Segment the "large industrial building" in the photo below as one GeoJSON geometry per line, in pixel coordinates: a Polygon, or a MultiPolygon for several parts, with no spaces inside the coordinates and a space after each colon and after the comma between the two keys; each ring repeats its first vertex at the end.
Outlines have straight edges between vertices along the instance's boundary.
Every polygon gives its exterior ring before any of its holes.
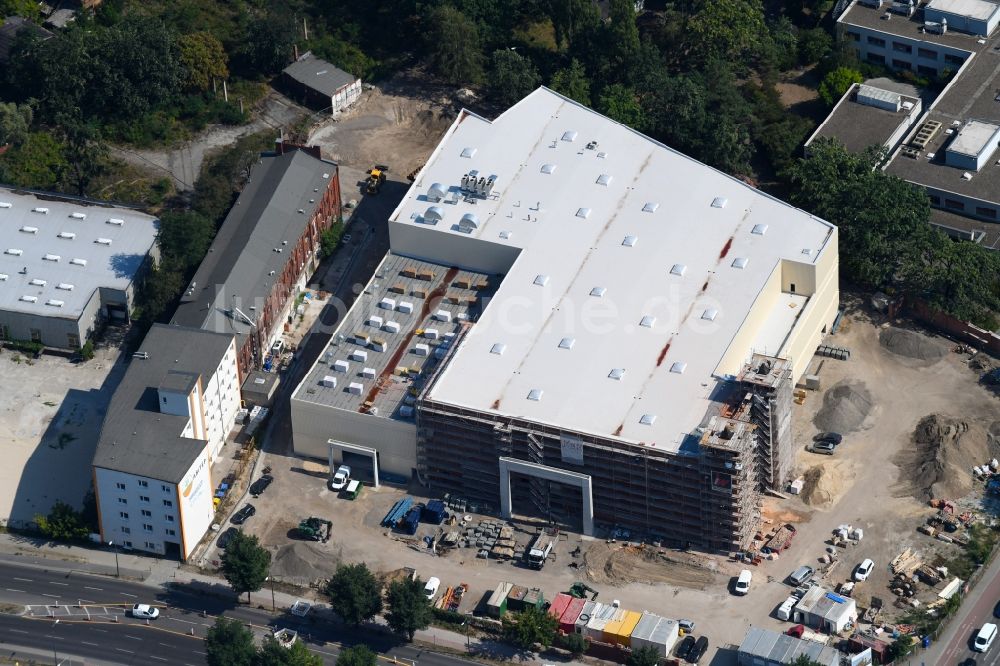
{"type": "Polygon", "coordinates": [[[337,165],[320,157],[319,148],[296,146],[278,140],[275,152],[262,154],[252,169],[247,183],[229,212],[199,268],[182,296],[171,323],[236,336],[240,372],[242,378],[264,364],[272,343],[292,314],[291,309],[295,299],[319,264],[320,235],[336,220],[340,212],[341,196],[337,165]]]}
{"type": "Polygon", "coordinates": [[[947,81],[942,91],[913,116],[913,105],[893,114],[910,118],[901,137],[887,125],[888,116],[877,122],[843,122],[851,105],[842,103],[832,114],[833,135],[850,146],[860,132],[868,144],[888,143],[892,153],[885,171],[926,189],[933,210],[931,222],[957,238],[974,241],[996,250],[1000,247],[1000,105],[997,100],[1000,84],[1000,4],[987,0],[929,0],[925,2],[891,2],[887,0],[854,0],[837,20],[838,36],[854,49],[860,59],[899,71],[909,71],[926,78],[947,81]]]}
{"type": "Polygon", "coordinates": [[[134,210],[80,199],[0,188],[0,340],[28,340],[59,349],[79,349],[105,321],[128,321],[138,283],[157,255],[156,241],[158,222],[154,218],[134,210]]]}
{"type": "Polygon", "coordinates": [[[760,492],[788,481],[792,467],[791,392],[838,313],[837,228],[542,87],[491,122],[462,111],[389,221],[391,251],[291,398],[294,450],[302,456],[347,460],[376,473],[416,478],[431,489],[503,513],[534,514],[593,534],[596,524],[625,526],[673,542],[726,552],[748,546],[759,526],[760,492]]]}
{"type": "Polygon", "coordinates": [[[93,472],[102,541],[111,542],[123,547],[186,559],[210,526],[215,513],[211,469],[232,427],[240,404],[236,336],[176,326],[154,325],[130,360],[128,369],[111,400],[102,426],[93,463],[93,472]]]}

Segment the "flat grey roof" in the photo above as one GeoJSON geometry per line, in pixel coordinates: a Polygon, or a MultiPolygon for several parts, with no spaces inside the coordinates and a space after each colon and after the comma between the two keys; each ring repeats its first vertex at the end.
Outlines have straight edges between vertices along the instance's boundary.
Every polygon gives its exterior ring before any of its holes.
{"type": "Polygon", "coordinates": [[[980,36],[960,32],[950,29],[943,35],[924,31],[924,9],[918,9],[912,17],[887,13],[891,2],[885,3],[881,9],[860,5],[856,0],[841,16],[837,22],[847,25],[856,25],[871,30],[883,32],[891,36],[894,35],[970,51],[975,53],[984,47],[978,43],[980,36]],[[888,14],[892,18],[882,18],[888,14]]]}
{"type": "Polygon", "coordinates": [[[984,0],[929,0],[926,6],[931,9],[956,15],[981,20],[986,20],[995,14],[1000,10],[1000,6],[992,2],[988,2],[984,0]]]}
{"type": "MultiPolygon", "coordinates": [[[[883,146],[900,126],[909,122],[910,116],[916,112],[916,105],[921,101],[917,97],[900,94],[903,101],[915,105],[910,109],[903,108],[895,112],[863,104],[857,101],[857,83],[838,104],[808,142],[810,143],[821,137],[837,138],[850,152],[859,153],[872,145],[883,146]]],[[[886,90],[879,85],[878,90],[886,90]]]]}
{"type": "Polygon", "coordinates": [[[200,375],[204,383],[213,375],[232,342],[234,336],[157,323],[150,329],[138,351],[139,355],[148,354],[147,358],[132,357],[122,380],[111,399],[102,425],[93,466],[174,483],[178,483],[204,449],[206,441],[180,437],[190,418],[160,413],[157,389],[166,379],[171,386],[174,380],[200,375]]]}
{"type": "Polygon", "coordinates": [[[994,250],[1000,250],[1000,223],[988,222],[977,220],[941,209],[931,208],[930,223],[956,236],[962,233],[962,237],[968,239],[967,234],[973,234],[977,237],[973,239],[984,247],[994,250]]]}
{"type": "Polygon", "coordinates": [[[232,311],[234,305],[250,318],[258,320],[267,297],[291,256],[292,251],[306,228],[337,169],[335,163],[318,159],[300,149],[282,154],[264,154],[253,168],[248,182],[227,216],[212,245],[183,296],[171,322],[178,325],[238,335],[238,348],[252,329],[248,323],[232,311]]]}
{"type": "Polygon", "coordinates": [[[814,641],[800,639],[774,631],[757,627],[750,627],[738,649],[739,655],[744,655],[766,659],[772,662],[784,664],[789,664],[801,656],[805,655],[810,659],[819,663],[823,666],[839,666],[841,653],[835,649],[814,641]]]}
{"type": "Polygon", "coordinates": [[[328,345],[292,397],[303,401],[351,411],[362,411],[365,401],[371,401],[381,417],[400,418],[399,409],[405,402],[414,403],[416,398],[409,393],[410,388],[419,389],[431,369],[450,346],[464,323],[476,320],[495,288],[487,275],[401,256],[390,252],[384,258],[372,280],[344,318],[328,345]],[[379,307],[385,298],[395,302],[395,310],[379,307]],[[434,318],[439,311],[449,312],[451,322],[434,318]],[[367,335],[372,342],[360,345],[355,334],[367,335]],[[372,344],[377,340],[385,341],[384,351],[376,351],[372,344]],[[348,387],[353,383],[362,385],[361,393],[351,393],[348,387]],[[325,386],[322,381],[328,377],[336,379],[336,387],[325,386]],[[412,313],[400,312],[403,302],[412,304],[412,313]],[[397,333],[386,330],[390,321],[400,325],[397,333]],[[355,360],[350,357],[360,352],[367,355],[367,360],[355,360]],[[417,345],[427,345],[426,354],[417,354],[417,345]],[[347,362],[347,371],[338,369],[337,362],[347,362]],[[397,373],[397,368],[412,369],[404,376],[397,373]],[[383,323],[370,323],[373,316],[383,323]],[[410,277],[415,274],[429,279],[410,277]]]}
{"type": "Polygon", "coordinates": [[[0,309],[36,315],[77,319],[98,288],[124,290],[129,287],[155,243],[158,227],[157,219],[138,211],[85,200],[0,188],[0,309]]]}
{"type": "Polygon", "coordinates": [[[319,58],[308,52],[301,56],[299,60],[285,68],[283,72],[298,82],[330,97],[334,96],[338,91],[354,82],[356,77],[319,58]]]}
{"type": "Polygon", "coordinates": [[[971,120],[964,123],[956,133],[947,151],[971,157],[976,157],[986,148],[988,143],[1000,129],[1000,125],[975,120],[971,120]]]}

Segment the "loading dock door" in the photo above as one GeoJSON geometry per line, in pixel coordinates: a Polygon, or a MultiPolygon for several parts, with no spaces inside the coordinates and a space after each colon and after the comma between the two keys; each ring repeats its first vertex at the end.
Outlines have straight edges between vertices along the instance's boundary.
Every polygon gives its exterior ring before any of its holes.
{"type": "Polygon", "coordinates": [[[357,456],[361,456],[370,460],[371,466],[371,473],[374,487],[378,488],[380,484],[379,480],[378,453],[375,448],[348,443],[329,438],[328,443],[329,449],[328,453],[331,478],[337,466],[336,458],[338,457],[343,461],[346,454],[351,454],[357,460],[357,456]]]}

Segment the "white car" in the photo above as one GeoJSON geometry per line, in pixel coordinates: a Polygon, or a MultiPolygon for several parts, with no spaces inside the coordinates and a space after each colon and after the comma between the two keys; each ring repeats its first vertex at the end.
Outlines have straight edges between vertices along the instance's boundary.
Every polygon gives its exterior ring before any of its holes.
{"type": "Polygon", "coordinates": [[[734,593],[738,595],[746,595],[749,591],[752,578],[752,573],[748,570],[742,570],[737,579],[734,589],[734,593]]]}
{"type": "Polygon", "coordinates": [[[159,615],[159,609],[155,607],[145,604],[134,604],[131,610],[132,617],[139,619],[156,619],[159,615]]]}
{"type": "Polygon", "coordinates": [[[874,567],[874,563],[872,559],[868,558],[858,565],[857,569],[855,570],[854,579],[857,581],[864,581],[868,579],[874,567]]]}
{"type": "Polygon", "coordinates": [[[438,577],[430,577],[427,581],[424,588],[424,592],[428,600],[433,600],[437,593],[441,582],[438,577]]]}
{"type": "Polygon", "coordinates": [[[978,652],[985,652],[989,650],[997,634],[997,624],[987,623],[980,630],[977,634],[974,642],[973,649],[978,652]]]}
{"type": "Polygon", "coordinates": [[[330,489],[336,491],[343,490],[347,485],[350,480],[351,469],[346,465],[340,465],[330,483],[330,489]]]}

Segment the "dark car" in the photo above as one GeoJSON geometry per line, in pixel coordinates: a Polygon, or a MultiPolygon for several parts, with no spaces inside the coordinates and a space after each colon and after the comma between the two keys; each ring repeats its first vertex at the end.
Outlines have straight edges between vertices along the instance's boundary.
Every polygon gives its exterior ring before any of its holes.
{"type": "Polygon", "coordinates": [[[239,530],[235,527],[231,527],[224,532],[219,538],[217,542],[218,547],[224,550],[228,544],[239,530]]]}
{"type": "Polygon", "coordinates": [[[273,477],[268,474],[264,474],[256,481],[252,483],[249,489],[250,494],[254,497],[260,496],[268,487],[273,482],[273,477]]]}
{"type": "Polygon", "coordinates": [[[834,432],[821,432],[813,437],[813,442],[829,442],[834,445],[838,445],[842,442],[843,438],[841,434],[834,432]]]}
{"type": "Polygon", "coordinates": [[[254,506],[248,503],[241,509],[231,517],[230,522],[237,525],[243,524],[248,518],[254,515],[256,511],[254,506]]]}
{"type": "Polygon", "coordinates": [[[807,451],[814,453],[826,455],[833,455],[837,445],[827,441],[818,441],[807,447],[806,448],[807,451]]]}
{"type": "Polygon", "coordinates": [[[696,640],[693,636],[687,635],[680,642],[676,651],[676,656],[681,659],[687,658],[695,644],[696,640]]]}
{"type": "Polygon", "coordinates": [[[993,611],[993,616],[996,618],[1000,618],[1000,601],[998,601],[993,611]]]}
{"type": "Polygon", "coordinates": [[[959,666],[977,666],[977,663],[975,659],[970,657],[971,658],[967,658],[961,662],[960,662],[959,666]]]}
{"type": "Polygon", "coordinates": [[[697,639],[697,641],[687,656],[687,661],[693,664],[697,664],[707,651],[709,643],[707,637],[703,636],[697,639]]]}

